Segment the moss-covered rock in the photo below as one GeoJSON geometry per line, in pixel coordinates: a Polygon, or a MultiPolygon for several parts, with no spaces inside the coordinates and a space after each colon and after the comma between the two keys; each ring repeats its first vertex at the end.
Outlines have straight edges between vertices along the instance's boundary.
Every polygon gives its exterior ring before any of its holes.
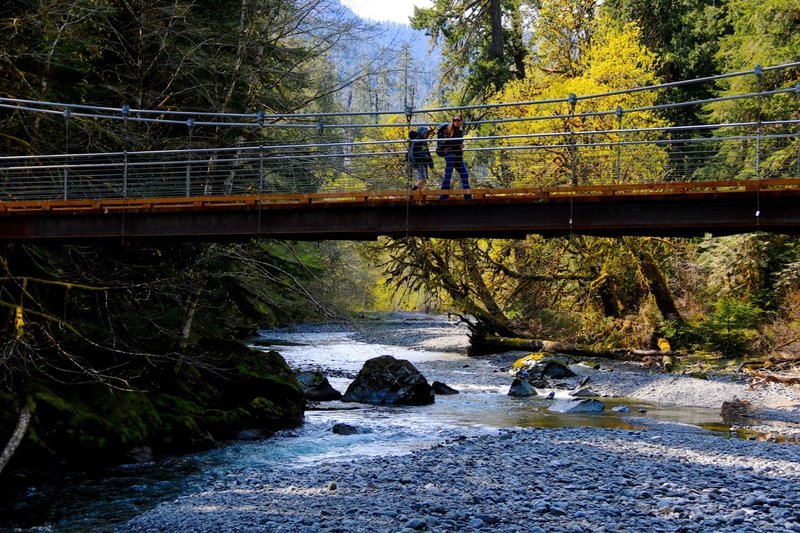
{"type": "MultiPolygon", "coordinates": [[[[131,448],[148,445],[154,429],[160,426],[161,419],[146,394],[141,392],[121,391],[97,384],[76,386],[67,386],[56,384],[33,383],[30,388],[36,407],[29,433],[15,460],[25,462],[34,462],[66,459],[80,463],[104,465],[120,462],[131,448]]],[[[10,429],[4,423],[1,429],[5,435],[10,429]]]]}
{"type": "MultiPolygon", "coordinates": [[[[134,450],[149,449],[157,455],[189,452],[207,448],[222,440],[232,439],[243,430],[256,430],[266,436],[275,430],[294,427],[302,424],[304,405],[302,392],[293,372],[278,353],[254,350],[235,342],[214,341],[199,346],[196,353],[189,354],[176,376],[173,365],[158,367],[150,374],[138,379],[129,391],[113,389],[101,384],[67,385],[40,380],[27,383],[27,389],[36,401],[36,409],[27,435],[12,462],[12,466],[45,466],[52,462],[66,462],[83,466],[103,466],[132,460],[134,450]],[[193,360],[203,360],[203,365],[191,366],[193,360]]],[[[4,391],[0,396],[0,442],[14,431],[19,410],[18,398],[4,391]]]]}

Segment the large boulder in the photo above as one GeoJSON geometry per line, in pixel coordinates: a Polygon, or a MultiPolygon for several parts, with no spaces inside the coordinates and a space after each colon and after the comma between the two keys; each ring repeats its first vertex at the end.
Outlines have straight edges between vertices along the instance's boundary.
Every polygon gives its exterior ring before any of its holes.
{"type": "Polygon", "coordinates": [[[344,395],[341,401],[364,403],[376,405],[425,405],[434,403],[435,399],[434,391],[422,374],[408,360],[400,360],[388,355],[384,355],[366,361],[363,367],[344,395]]]}
{"type": "MultiPolygon", "coordinates": [[[[130,381],[131,390],[119,390],[100,384],[67,384],[43,380],[30,380],[26,389],[37,405],[29,431],[13,459],[10,468],[25,467],[46,468],[53,464],[67,462],[75,466],[97,467],[207,449],[241,434],[266,436],[276,430],[296,427],[302,424],[305,401],[293,371],[277,352],[253,350],[239,343],[224,341],[208,341],[194,348],[177,373],[173,363],[154,366],[150,372],[130,381]],[[202,363],[192,367],[193,360],[202,363]]],[[[20,407],[18,399],[0,390],[0,435],[11,435],[20,407]]]]}
{"type": "Polygon", "coordinates": [[[331,386],[326,376],[322,373],[318,371],[298,371],[296,375],[304,396],[307,400],[320,402],[325,401],[333,401],[342,399],[342,394],[331,386]]]}

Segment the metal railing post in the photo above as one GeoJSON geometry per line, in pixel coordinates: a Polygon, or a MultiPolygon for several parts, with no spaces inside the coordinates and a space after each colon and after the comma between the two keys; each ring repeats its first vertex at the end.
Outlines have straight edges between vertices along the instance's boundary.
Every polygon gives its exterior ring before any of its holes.
{"type": "Polygon", "coordinates": [[[70,109],[66,107],[63,112],[65,123],[65,153],[63,173],[63,199],[68,200],[68,175],[69,153],[69,125],[70,109]]]}
{"type": "MultiPolygon", "coordinates": [[[[799,124],[798,129],[797,156],[797,173],[796,177],[800,179],[800,126],[799,124]]],[[[800,81],[795,86],[795,93],[800,101],[800,81]]],[[[794,115],[800,117],[800,113],[797,113],[794,115]]]]}
{"type": "Polygon", "coordinates": [[[264,182],[264,147],[263,143],[264,137],[264,123],[265,113],[260,109],[257,114],[259,125],[259,179],[258,190],[259,196],[263,194],[264,182]]]}
{"type": "Polygon", "coordinates": [[[189,150],[185,176],[185,196],[190,198],[191,194],[191,178],[192,156],[192,151],[193,147],[192,144],[193,128],[195,123],[194,119],[190,118],[186,122],[189,132],[189,150]]]}
{"type": "MultiPolygon", "coordinates": [[[[757,109],[756,140],[756,162],[755,160],[756,179],[760,179],[760,143],[761,139],[762,113],[762,96],[759,94],[756,101],[757,109]]],[[[757,64],[754,70],[757,80],[757,89],[759,93],[762,91],[762,66],[757,64]]]]}
{"type": "Polygon", "coordinates": [[[619,105],[615,111],[617,119],[618,138],[616,146],[616,179],[617,183],[621,183],[621,147],[622,127],[623,109],[619,105]]]}
{"type": "Polygon", "coordinates": [[[576,154],[577,150],[575,137],[574,134],[573,119],[577,100],[577,96],[573,93],[568,94],[568,102],[570,107],[568,123],[570,135],[569,138],[570,163],[571,177],[571,183],[574,187],[577,185],[576,166],[576,154]]]}
{"type": "MultiPolygon", "coordinates": [[[[762,113],[762,96],[759,94],[756,101],[757,109],[756,140],[756,158],[755,165],[756,179],[759,183],[761,179],[760,166],[760,143],[761,139],[762,113]]],[[[759,93],[762,91],[762,66],[758,63],[755,67],[754,71],[757,81],[757,89],[759,93]]],[[[759,226],[761,212],[760,211],[760,182],[759,184],[756,191],[757,203],[755,215],[756,219],[756,225],[759,226]]]]}
{"type": "Polygon", "coordinates": [[[124,137],[123,164],[123,175],[122,194],[123,198],[127,198],[128,159],[128,117],[130,110],[130,108],[127,104],[122,106],[121,111],[123,118],[123,133],[124,137]]]}

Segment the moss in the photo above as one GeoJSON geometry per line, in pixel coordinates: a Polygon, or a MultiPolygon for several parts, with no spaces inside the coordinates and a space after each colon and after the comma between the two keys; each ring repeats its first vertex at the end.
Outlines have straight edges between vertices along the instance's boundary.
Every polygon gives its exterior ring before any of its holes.
{"type": "Polygon", "coordinates": [[[527,366],[527,363],[531,361],[539,361],[547,355],[549,355],[545,352],[535,352],[528,355],[518,359],[514,361],[511,367],[512,370],[517,371],[527,366]]]}
{"type": "Polygon", "coordinates": [[[82,463],[95,464],[108,464],[116,462],[128,449],[147,444],[160,424],[160,418],[145,393],[137,392],[121,392],[99,385],[64,387],[50,387],[40,384],[35,387],[34,397],[37,403],[31,435],[36,437],[29,439],[29,453],[35,456],[43,455],[68,456],[82,463]]]}
{"type": "MultiPolygon", "coordinates": [[[[29,384],[38,405],[29,432],[18,453],[20,464],[46,467],[49,460],[66,460],[88,466],[101,466],[127,461],[129,450],[143,446],[150,447],[156,454],[179,453],[207,448],[214,445],[214,440],[227,439],[244,429],[261,429],[270,430],[294,427],[302,423],[304,404],[301,388],[293,372],[277,352],[263,352],[232,342],[216,342],[198,348],[198,354],[189,354],[188,362],[196,355],[208,364],[200,368],[185,364],[177,376],[171,365],[155,368],[150,376],[142,376],[137,383],[145,392],[113,390],[100,384],[76,386],[42,382],[29,384]]],[[[19,409],[15,396],[0,392],[0,430],[9,435],[13,431],[19,409]]]]}
{"type": "Polygon", "coordinates": [[[193,416],[199,416],[204,410],[195,402],[186,398],[171,394],[156,394],[153,400],[159,412],[168,413],[184,413],[193,416]]]}
{"type": "Polygon", "coordinates": [[[239,431],[248,427],[252,421],[253,417],[250,411],[242,407],[238,407],[230,410],[225,410],[213,409],[206,412],[205,419],[207,426],[213,435],[225,438],[229,438],[239,431]]]}
{"type": "Polygon", "coordinates": [[[302,420],[303,412],[301,406],[285,402],[277,403],[262,397],[257,397],[249,404],[255,420],[268,428],[275,429],[290,427],[294,426],[302,420]]]}
{"type": "Polygon", "coordinates": [[[15,397],[11,393],[0,391],[0,440],[4,437],[8,437],[12,434],[17,423],[20,406],[15,397]]]}

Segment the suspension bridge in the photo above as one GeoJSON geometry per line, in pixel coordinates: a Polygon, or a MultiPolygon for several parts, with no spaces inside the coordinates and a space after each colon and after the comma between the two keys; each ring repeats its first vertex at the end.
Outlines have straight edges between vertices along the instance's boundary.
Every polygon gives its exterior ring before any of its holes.
{"type": "Polygon", "coordinates": [[[348,239],[417,236],[454,238],[476,236],[519,238],[532,233],[548,236],[577,234],[686,236],[764,231],[800,235],[800,62],[711,77],[591,95],[573,95],[547,100],[375,112],[268,114],[262,112],[244,114],[135,109],[0,98],[0,113],[17,114],[64,137],[61,151],[49,154],[8,154],[0,156],[0,242],[120,242],[141,240],[348,239]],[[437,156],[426,190],[411,190],[415,177],[406,160],[409,131],[446,121],[457,111],[465,116],[464,156],[470,173],[471,190],[439,190],[445,161],[437,156]],[[738,79],[753,90],[726,91],[705,100],[639,104],[636,95],[661,94],[674,87],[696,84],[720,85],[738,79]],[[740,120],[675,124],[658,117],[678,109],[713,110],[700,116],[738,116],[740,120]],[[764,88],[767,77],[783,81],[764,88]],[[729,106],[738,113],[714,113],[729,106]],[[145,148],[160,138],[158,149],[145,148]]]}

